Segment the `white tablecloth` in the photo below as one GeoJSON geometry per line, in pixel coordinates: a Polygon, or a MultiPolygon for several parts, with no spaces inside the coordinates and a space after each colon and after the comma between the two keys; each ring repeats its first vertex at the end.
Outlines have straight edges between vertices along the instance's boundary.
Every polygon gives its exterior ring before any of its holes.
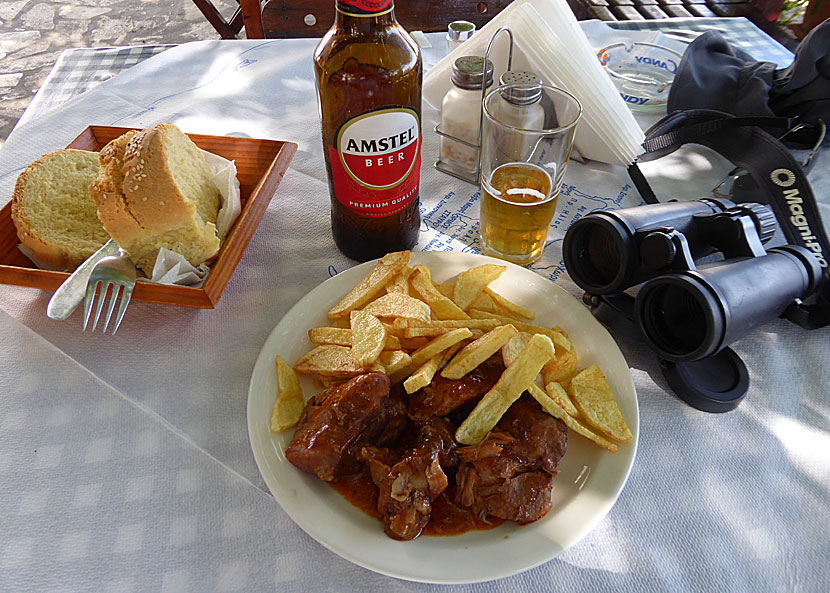
{"type": "MultiPolygon", "coordinates": [[[[215,311],[132,303],[117,336],[81,332],[78,312],[67,322],[50,321],[44,314],[50,293],[0,285],[0,590],[17,591],[514,591],[824,591],[830,579],[830,415],[827,329],[807,333],[786,321],[775,321],[734,345],[749,367],[752,385],[745,401],[732,413],[712,416],[688,407],[670,393],[655,358],[624,321],[606,320],[631,368],[640,404],[641,434],[635,467],[616,505],[587,537],[549,563],[510,578],[474,585],[441,586],[412,583],[375,574],[344,561],[305,535],[271,498],[257,470],[248,443],[245,414],[248,383],[255,359],[270,330],[297,300],[331,275],[355,264],[336,251],[329,229],[329,204],[310,61],[314,40],[196,42],[167,50],[56,109],[31,118],[13,132],[0,152],[0,204],[8,200],[18,172],[40,154],[65,145],[89,124],[139,126],[170,120],[186,131],[297,141],[300,149],[215,311]]],[[[476,250],[476,188],[434,171],[436,111],[425,106],[421,198],[424,223],[418,249],[476,250]]],[[[580,292],[563,271],[560,244],[570,220],[593,209],[635,205],[641,201],[621,168],[571,163],[544,258],[532,268],[579,298],[580,292]]],[[[708,153],[689,151],[663,161],[654,184],[684,200],[704,196],[728,165],[708,153]]],[[[814,184],[827,187],[827,154],[813,173],[814,184]]],[[[437,61],[439,47],[426,51],[427,63],[437,61]]],[[[829,194],[817,192],[827,212],[829,194]]]]}

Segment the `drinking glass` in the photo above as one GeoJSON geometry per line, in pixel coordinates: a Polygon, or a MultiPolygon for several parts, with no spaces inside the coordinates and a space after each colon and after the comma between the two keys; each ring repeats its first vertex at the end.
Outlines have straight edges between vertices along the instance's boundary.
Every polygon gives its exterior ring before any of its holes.
{"type": "Polygon", "coordinates": [[[484,253],[521,265],[533,263],[541,256],[555,210],[564,171],[572,149],[576,127],[582,113],[580,102],[567,91],[548,85],[518,83],[499,86],[488,93],[483,102],[480,173],[481,184],[480,241],[484,253]]]}

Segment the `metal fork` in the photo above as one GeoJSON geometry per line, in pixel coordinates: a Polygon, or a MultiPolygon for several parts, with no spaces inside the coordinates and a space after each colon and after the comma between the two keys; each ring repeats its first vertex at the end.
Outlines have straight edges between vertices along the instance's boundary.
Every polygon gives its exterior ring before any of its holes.
{"type": "Polygon", "coordinates": [[[129,256],[124,250],[120,249],[116,255],[106,257],[100,260],[93,268],[88,281],[84,305],[84,322],[83,329],[86,330],[93,307],[97,290],[100,295],[95,311],[92,332],[96,329],[107,293],[111,289],[109,303],[102,331],[106,333],[120,290],[121,296],[112,333],[114,335],[119,327],[131,298],[136,279],[136,268],[129,256]]]}

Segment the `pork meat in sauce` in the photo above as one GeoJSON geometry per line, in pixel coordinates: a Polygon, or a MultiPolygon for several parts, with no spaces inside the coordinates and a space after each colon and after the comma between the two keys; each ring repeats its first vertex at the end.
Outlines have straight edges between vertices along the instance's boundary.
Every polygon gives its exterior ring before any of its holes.
{"type": "Polygon", "coordinates": [[[435,417],[421,424],[414,444],[406,448],[401,455],[390,459],[388,450],[364,446],[359,457],[369,463],[371,477],[379,489],[378,507],[386,534],[395,539],[410,540],[418,536],[429,521],[432,501],[448,487],[449,480],[445,470],[455,468],[458,463],[453,436],[453,427],[443,418],[435,417]]]}
{"type": "Polygon", "coordinates": [[[373,442],[394,442],[406,421],[405,410],[401,400],[390,398],[390,381],[384,373],[367,373],[321,392],[307,402],[292,439],[285,452],[287,459],[299,469],[315,475],[327,482],[357,470],[359,465],[354,458],[356,447],[373,442]]]}
{"type": "Polygon", "coordinates": [[[454,380],[443,378],[437,373],[432,382],[409,396],[406,400],[407,412],[411,419],[423,421],[436,416],[444,417],[457,410],[472,406],[476,403],[495,385],[505,368],[500,355],[492,357],[460,379],[454,380]]]}
{"type": "Polygon", "coordinates": [[[540,405],[534,401],[523,397],[514,403],[487,437],[478,445],[462,447],[456,451],[461,462],[456,477],[458,487],[457,502],[481,515],[490,515],[524,524],[537,520],[550,510],[552,480],[558,471],[557,467],[567,448],[567,427],[559,420],[545,414],[540,405]]]}
{"type": "Polygon", "coordinates": [[[498,354],[461,379],[449,380],[436,376],[430,385],[408,396],[398,385],[390,387],[387,376],[371,372],[317,394],[307,404],[285,456],[296,466],[329,482],[367,469],[377,489],[377,508],[387,536],[404,541],[418,537],[429,522],[434,500],[447,490],[456,507],[469,509],[482,519],[493,517],[527,523],[544,516],[551,506],[551,484],[567,445],[567,429],[562,422],[545,414],[537,403],[524,396],[514,403],[490,434],[477,446],[459,447],[452,436],[463,417],[497,381],[505,367],[498,354]]]}

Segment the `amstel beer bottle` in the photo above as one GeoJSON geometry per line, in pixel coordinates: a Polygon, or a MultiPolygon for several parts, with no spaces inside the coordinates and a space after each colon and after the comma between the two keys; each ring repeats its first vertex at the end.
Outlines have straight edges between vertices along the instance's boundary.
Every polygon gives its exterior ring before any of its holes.
{"type": "Polygon", "coordinates": [[[332,232],[338,248],[350,258],[364,262],[392,251],[409,249],[415,244],[420,226],[419,203],[419,181],[421,158],[421,112],[422,58],[417,44],[394,18],[394,0],[336,0],[336,21],[315,49],[314,62],[322,128],[322,138],[330,189],[332,232]]]}

